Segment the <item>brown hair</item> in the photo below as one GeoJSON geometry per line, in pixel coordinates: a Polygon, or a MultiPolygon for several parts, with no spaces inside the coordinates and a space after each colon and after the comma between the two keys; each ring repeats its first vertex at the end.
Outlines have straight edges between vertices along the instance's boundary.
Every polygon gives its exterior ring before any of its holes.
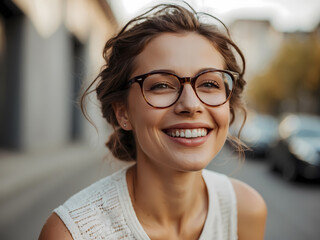
{"type": "MultiPolygon", "coordinates": [[[[150,40],[162,33],[171,33],[194,32],[203,36],[209,40],[224,57],[227,70],[238,72],[240,77],[235,86],[230,101],[231,125],[235,119],[235,110],[241,109],[246,117],[246,112],[241,96],[246,83],[243,78],[245,67],[245,60],[243,54],[234,42],[230,39],[230,35],[226,26],[218,19],[206,13],[198,13],[186,3],[187,7],[171,4],[160,4],[143,14],[131,20],[123,27],[119,33],[107,41],[103,50],[103,56],[106,62],[98,76],[96,78],[85,91],[81,98],[81,109],[88,120],[88,116],[85,110],[84,103],[86,96],[92,92],[95,91],[100,102],[103,116],[114,129],[114,133],[110,137],[106,145],[117,159],[129,161],[136,160],[136,147],[134,137],[132,131],[126,131],[121,128],[118,123],[112,105],[113,103],[120,102],[126,103],[128,92],[126,85],[134,69],[134,61],[137,55],[141,53],[150,40]],[[210,17],[216,20],[222,24],[226,30],[227,34],[220,32],[215,24],[201,22],[201,17],[210,17]],[[242,61],[242,66],[241,70],[237,62],[233,50],[237,52],[242,61]],[[95,89],[89,90],[97,82],[95,89]]],[[[229,136],[229,138],[238,151],[243,152],[242,144],[238,138],[229,136]]],[[[242,126],[245,121],[245,116],[242,126]]]]}

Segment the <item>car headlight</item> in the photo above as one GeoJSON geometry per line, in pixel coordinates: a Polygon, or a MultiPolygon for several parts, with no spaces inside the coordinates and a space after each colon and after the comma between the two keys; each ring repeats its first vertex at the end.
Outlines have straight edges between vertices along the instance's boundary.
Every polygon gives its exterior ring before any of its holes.
{"type": "Polygon", "coordinates": [[[304,161],[308,162],[312,164],[316,164],[318,161],[318,155],[316,149],[312,146],[304,141],[300,139],[292,139],[289,143],[289,151],[299,159],[303,161],[304,161]]]}

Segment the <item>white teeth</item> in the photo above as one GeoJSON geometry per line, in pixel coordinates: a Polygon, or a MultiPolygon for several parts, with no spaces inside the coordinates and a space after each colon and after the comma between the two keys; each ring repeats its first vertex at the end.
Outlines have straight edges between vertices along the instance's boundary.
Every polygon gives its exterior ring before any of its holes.
{"type": "Polygon", "coordinates": [[[195,129],[175,129],[169,130],[166,132],[169,136],[173,137],[188,138],[192,138],[203,137],[207,135],[207,129],[203,128],[199,128],[195,129]]]}
{"type": "Polygon", "coordinates": [[[187,129],[186,131],[185,129],[185,137],[187,138],[191,138],[192,136],[191,130],[187,129]]]}
{"type": "Polygon", "coordinates": [[[202,129],[201,136],[206,136],[207,134],[207,130],[206,129],[202,129]]]}
{"type": "Polygon", "coordinates": [[[197,129],[193,129],[192,132],[192,137],[198,137],[198,130],[197,129]]]}
{"type": "Polygon", "coordinates": [[[198,129],[198,134],[197,132],[198,136],[202,136],[202,130],[204,129],[198,129]]]}

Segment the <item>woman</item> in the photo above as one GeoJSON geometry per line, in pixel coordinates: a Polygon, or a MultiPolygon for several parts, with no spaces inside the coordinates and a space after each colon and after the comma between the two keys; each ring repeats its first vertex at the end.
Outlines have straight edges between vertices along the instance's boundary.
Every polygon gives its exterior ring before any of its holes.
{"type": "MultiPolygon", "coordinates": [[[[266,206],[261,196],[253,189],[242,182],[208,170],[203,170],[222,148],[227,138],[229,125],[234,119],[236,110],[244,109],[241,97],[244,85],[244,61],[242,53],[229,37],[221,33],[215,25],[200,22],[200,15],[191,8],[187,9],[176,5],[158,5],[150,11],[132,20],[114,37],[107,42],[104,51],[106,64],[97,78],[96,94],[101,104],[103,116],[116,130],[106,144],[116,158],[127,161],[134,160],[135,164],[131,165],[96,183],[72,197],[50,216],[40,235],[40,239],[223,239],[258,240],[263,238],[266,219],[266,206]],[[236,61],[233,50],[239,54],[243,62],[241,70],[236,61]]],[[[90,92],[87,88],[85,96],[90,92]]]]}

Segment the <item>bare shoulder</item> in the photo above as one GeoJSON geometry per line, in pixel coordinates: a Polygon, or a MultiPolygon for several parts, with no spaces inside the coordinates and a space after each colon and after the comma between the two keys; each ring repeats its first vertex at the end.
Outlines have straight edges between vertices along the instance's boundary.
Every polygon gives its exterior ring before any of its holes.
{"type": "Polygon", "coordinates": [[[67,240],[71,240],[73,239],[70,233],[60,218],[54,213],[47,219],[47,220],[43,227],[39,237],[39,240],[51,240],[56,239],[67,240]]]}
{"type": "Polygon", "coordinates": [[[246,215],[255,215],[259,214],[266,213],[266,205],[264,200],[260,194],[254,189],[247,184],[239,180],[233,179],[231,177],[231,181],[235,190],[237,198],[238,205],[238,209],[239,213],[242,213],[246,215]]]}
{"type": "Polygon", "coordinates": [[[254,189],[245,183],[241,181],[231,178],[231,181],[235,190],[236,195],[237,199],[238,217],[238,234],[239,240],[245,239],[248,240],[254,239],[255,240],[260,240],[264,239],[264,234],[266,222],[267,214],[267,207],[265,202],[261,195],[254,189]]]}

